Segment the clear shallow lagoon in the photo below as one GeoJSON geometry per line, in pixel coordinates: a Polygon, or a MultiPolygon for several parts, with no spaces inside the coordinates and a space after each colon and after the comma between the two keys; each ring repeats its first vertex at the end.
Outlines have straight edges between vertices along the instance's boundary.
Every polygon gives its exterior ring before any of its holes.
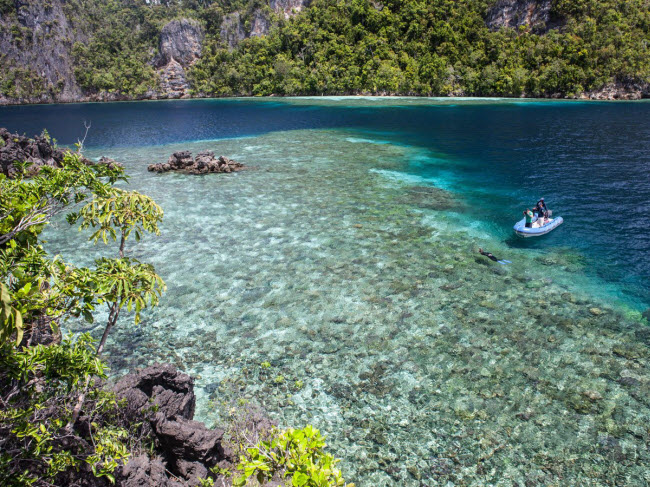
{"type": "MultiPolygon", "coordinates": [[[[64,144],[81,136],[83,119],[94,122],[87,143],[89,156],[108,155],[126,164],[133,188],[153,196],[166,210],[161,236],[132,247],[132,255],[155,264],[170,290],[136,330],[123,321],[108,349],[115,374],[156,361],[172,361],[197,377],[198,416],[209,422],[222,420],[229,404],[241,397],[262,404],[281,425],[314,424],[325,432],[349,479],[360,485],[524,485],[643,485],[650,482],[649,327],[639,314],[649,306],[650,234],[645,225],[650,187],[650,103],[603,103],[330,98],[324,99],[210,100],[0,108],[0,125],[31,134],[45,127],[64,144]],[[235,175],[190,176],[146,173],[146,164],[165,161],[172,151],[213,149],[254,168],[235,175]],[[532,204],[543,195],[566,224],[542,240],[525,243],[512,238],[511,228],[524,206],[532,204]],[[479,245],[514,263],[507,266],[493,265],[475,253],[479,245]]],[[[50,250],[85,264],[102,248],[85,243],[82,236],[62,224],[48,233],[50,250]]]]}

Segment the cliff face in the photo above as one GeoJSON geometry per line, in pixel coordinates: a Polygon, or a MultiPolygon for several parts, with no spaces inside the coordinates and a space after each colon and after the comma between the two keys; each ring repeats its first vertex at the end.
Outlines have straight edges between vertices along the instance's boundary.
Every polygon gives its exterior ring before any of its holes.
{"type": "Polygon", "coordinates": [[[310,3],[310,0],[270,0],[270,6],[276,13],[281,14],[287,19],[293,15],[297,14],[304,8],[308,7],[310,3]]]}
{"type": "Polygon", "coordinates": [[[160,66],[168,64],[172,59],[178,61],[182,66],[187,66],[199,58],[201,54],[204,35],[203,29],[198,21],[186,19],[172,20],[164,26],[160,34],[159,53],[154,62],[155,65],[160,66]]]}
{"type": "Polygon", "coordinates": [[[544,32],[553,27],[556,27],[558,23],[552,21],[551,16],[552,0],[499,0],[489,10],[487,14],[486,23],[490,29],[495,30],[502,28],[512,28],[516,29],[522,26],[530,27],[539,32],[544,32]]]}
{"type": "MultiPolygon", "coordinates": [[[[238,43],[247,38],[263,36],[267,34],[272,24],[270,13],[268,9],[256,9],[248,15],[248,19],[245,20],[241,12],[237,11],[225,16],[221,26],[220,37],[230,48],[234,48],[238,43]]],[[[311,0],[269,0],[268,4],[271,11],[281,18],[288,19],[292,16],[297,14],[309,6],[311,0]]]]}
{"type": "Polygon", "coordinates": [[[172,20],[163,27],[160,36],[159,53],[154,60],[154,65],[159,68],[160,86],[160,98],[180,98],[189,96],[190,86],[186,77],[185,69],[201,56],[204,33],[203,29],[198,21],[186,19],[172,20]]]}
{"type": "Polygon", "coordinates": [[[12,3],[14,8],[6,7],[0,18],[0,60],[3,69],[0,78],[5,89],[0,92],[0,103],[5,102],[12,98],[19,102],[43,102],[55,99],[62,101],[74,101],[83,95],[75,80],[71,51],[74,42],[84,40],[87,36],[76,26],[70,25],[64,11],[60,0],[52,0],[48,2],[17,0],[12,3]]]}
{"type": "MultiPolygon", "coordinates": [[[[68,0],[4,0],[0,5],[0,61],[3,68],[0,72],[0,104],[117,100],[131,98],[118,92],[85,93],[75,77],[74,46],[77,42],[85,44],[94,38],[92,28],[78,21],[83,15],[83,11],[76,22],[67,15],[77,4],[68,0]]],[[[149,62],[157,71],[159,86],[157,90],[149,91],[139,98],[175,98],[188,97],[190,87],[185,70],[201,57],[203,43],[206,33],[200,21],[181,17],[166,23],[159,32],[158,53],[152,56],[149,62]]],[[[234,11],[223,16],[219,35],[226,45],[233,49],[244,38],[267,35],[272,23],[272,11],[281,17],[287,18],[305,7],[310,0],[268,0],[267,5],[244,12],[234,11]]],[[[174,2],[166,0],[142,0],[140,8],[157,8],[159,12],[169,9],[169,16],[173,18],[177,7],[174,2]]]]}
{"type": "MultiPolygon", "coordinates": [[[[231,58],[236,60],[238,43],[247,38],[265,36],[279,19],[287,19],[309,7],[311,0],[247,0],[239,10],[233,10],[231,0],[214,0],[210,2],[194,2],[175,0],[121,0],[117,3],[97,0],[0,0],[0,104],[14,104],[48,102],[99,101],[153,98],[182,98],[201,91],[210,94],[250,93],[250,87],[222,86],[214,80],[223,75],[221,68],[231,58]],[[198,59],[203,61],[193,69],[192,87],[187,75],[189,69],[198,59]],[[207,69],[202,65],[204,60],[211,63],[207,69]],[[235,52],[223,53],[224,47],[235,52]]],[[[564,45],[585,38],[578,32],[565,37],[557,51],[549,50],[548,58],[565,56],[545,72],[540,64],[527,69],[549,86],[555,78],[557,87],[552,86],[535,96],[585,96],[595,98],[634,98],[650,96],[649,84],[642,74],[629,79],[628,72],[613,65],[604,70],[600,67],[610,59],[633,59],[637,54],[643,67],[646,55],[639,42],[617,48],[614,42],[604,46],[584,47],[609,84],[603,87],[592,84],[574,82],[572,77],[582,69],[567,53],[560,54],[564,45]]],[[[574,12],[601,6],[594,0],[587,0],[587,6],[561,10],[562,5],[552,0],[490,0],[490,8],[484,12],[475,5],[473,14],[483,16],[486,26],[491,30],[524,28],[526,35],[544,51],[544,43],[533,34],[542,35],[556,28],[560,37],[573,25],[554,15],[573,19],[574,12]]],[[[382,69],[371,63],[368,71],[383,83],[383,78],[395,78],[396,87],[383,89],[369,88],[373,93],[420,93],[399,88],[406,78],[393,73],[407,68],[387,59],[380,63],[382,69]]],[[[446,75],[427,67],[424,81],[414,88],[430,86],[444,93],[457,93],[435,83],[446,75]]],[[[628,24],[616,25],[617,29],[637,35],[648,24],[643,15],[637,14],[628,24]]],[[[304,76],[273,89],[275,94],[300,94],[304,76]]],[[[500,72],[501,66],[480,66],[470,59],[468,74],[473,75],[500,72]]],[[[502,83],[516,85],[522,78],[521,69],[516,73],[503,73],[502,83]]],[[[303,32],[308,37],[321,28],[328,29],[327,18],[323,22],[303,32]]],[[[303,69],[304,55],[302,51],[294,63],[294,69],[303,69]]],[[[491,92],[476,81],[473,93],[484,94],[491,92]]],[[[608,14],[598,20],[605,28],[612,23],[608,14]]],[[[507,96],[519,96],[525,92],[514,86],[507,96]]],[[[228,72],[239,72],[242,65],[234,61],[228,72]]],[[[336,92],[354,93],[347,83],[336,92]]],[[[424,48],[434,54],[439,46],[434,43],[424,48]]],[[[316,17],[329,15],[327,8],[315,12],[316,17]]],[[[346,16],[346,3],[338,2],[341,13],[346,16]]],[[[312,69],[317,77],[322,75],[326,86],[332,80],[312,69]]],[[[386,23],[399,14],[387,13],[386,23]]],[[[337,67],[341,60],[331,58],[332,65],[337,67]]],[[[319,43],[324,38],[314,37],[310,42],[319,43]]],[[[461,26],[464,19],[450,19],[461,26]]],[[[455,66],[449,65],[446,72],[454,72],[455,66]]],[[[268,72],[275,72],[276,65],[271,64],[268,72]]],[[[372,2],[376,9],[383,8],[380,3],[372,2]]],[[[359,59],[354,69],[367,61],[359,59]]],[[[412,18],[404,17],[406,23],[412,23],[412,18]]],[[[284,57],[292,57],[295,53],[287,52],[284,57]]],[[[508,43],[499,37],[496,43],[508,43]]],[[[283,58],[279,66],[288,66],[283,58]]],[[[364,33],[365,25],[356,26],[364,33]]],[[[485,31],[485,26],[472,28],[485,31]]],[[[447,43],[460,42],[450,38],[447,43]]]]}

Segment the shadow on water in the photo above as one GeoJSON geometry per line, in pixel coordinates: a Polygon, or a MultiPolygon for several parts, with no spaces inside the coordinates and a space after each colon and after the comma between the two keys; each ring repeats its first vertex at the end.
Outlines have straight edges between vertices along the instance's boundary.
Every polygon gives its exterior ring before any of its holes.
{"type": "MultiPolygon", "coordinates": [[[[524,238],[520,237],[513,233],[512,236],[508,237],[504,242],[508,247],[522,249],[536,249],[540,248],[539,242],[537,242],[535,238],[524,238]]],[[[538,238],[543,238],[542,236],[538,238]]]]}

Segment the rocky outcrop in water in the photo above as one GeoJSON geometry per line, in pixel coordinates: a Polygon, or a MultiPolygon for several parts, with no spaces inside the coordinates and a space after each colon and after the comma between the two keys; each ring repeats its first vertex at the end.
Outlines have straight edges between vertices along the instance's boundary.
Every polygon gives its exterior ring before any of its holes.
{"type": "MultiPolygon", "coordinates": [[[[30,165],[27,170],[27,175],[33,175],[38,173],[41,167],[47,166],[52,167],[60,167],[69,150],[60,148],[53,145],[50,138],[45,133],[31,138],[15,133],[11,133],[5,128],[0,128],[0,172],[9,178],[14,178],[20,171],[18,165],[26,162],[30,165]]],[[[109,165],[110,167],[119,166],[118,162],[103,156],[97,163],[109,165]]],[[[89,160],[83,158],[85,164],[96,164],[89,160]]]]}
{"type": "Polygon", "coordinates": [[[190,151],[181,151],[171,155],[167,163],[163,164],[153,164],[148,166],[148,171],[162,173],[172,171],[181,172],[189,174],[228,173],[239,171],[244,169],[244,165],[228,158],[222,155],[215,159],[214,153],[210,151],[205,151],[200,153],[193,159],[190,151]]]}

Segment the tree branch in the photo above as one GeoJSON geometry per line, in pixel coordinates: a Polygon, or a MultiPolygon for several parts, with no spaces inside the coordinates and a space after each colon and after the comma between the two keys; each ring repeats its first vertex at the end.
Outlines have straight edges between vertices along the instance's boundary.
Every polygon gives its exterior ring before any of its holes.
{"type": "Polygon", "coordinates": [[[78,145],[77,153],[80,154],[82,153],[85,142],[86,139],[90,128],[91,128],[91,123],[87,123],[84,119],[85,134],[81,140],[78,139],[77,147],[78,145]]]}

